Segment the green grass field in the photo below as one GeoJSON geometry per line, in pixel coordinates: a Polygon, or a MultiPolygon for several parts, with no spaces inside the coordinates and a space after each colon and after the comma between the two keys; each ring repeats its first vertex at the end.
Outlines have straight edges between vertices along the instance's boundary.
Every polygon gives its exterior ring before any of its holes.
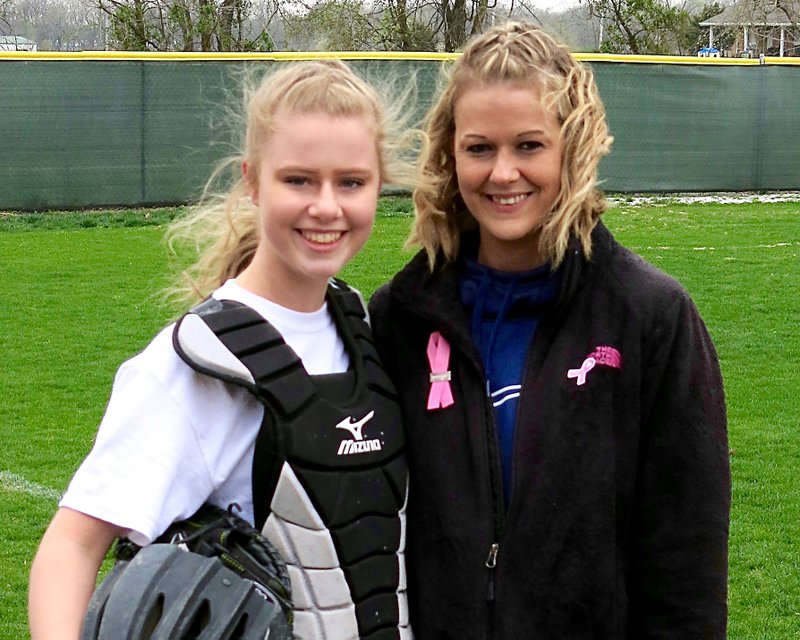
{"type": "MultiPolygon", "coordinates": [[[[165,223],[181,210],[165,210],[58,214],[0,215],[0,355],[0,440],[3,454],[0,471],[0,640],[28,638],[25,600],[30,559],[68,481],[92,443],[118,364],[142,348],[177,310],[164,306],[157,292],[167,281],[167,259],[161,240],[165,223]]],[[[604,218],[618,239],[681,281],[693,295],[716,342],[726,383],[734,490],[730,551],[730,639],[769,639],[800,638],[800,409],[800,330],[800,203],[787,203],[618,205],[604,218]]],[[[407,260],[411,253],[400,250],[410,223],[407,200],[386,200],[368,246],[342,275],[368,295],[407,260]]]]}

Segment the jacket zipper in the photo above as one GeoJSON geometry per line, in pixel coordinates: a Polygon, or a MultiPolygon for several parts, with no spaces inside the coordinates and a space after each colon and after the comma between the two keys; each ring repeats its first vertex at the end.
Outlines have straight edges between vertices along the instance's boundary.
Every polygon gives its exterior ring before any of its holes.
{"type": "Polygon", "coordinates": [[[495,596],[495,572],[497,556],[499,551],[499,543],[496,542],[491,545],[487,559],[485,563],[486,568],[489,570],[489,579],[488,586],[487,601],[491,603],[494,602],[495,596]]]}
{"type": "Polygon", "coordinates": [[[487,571],[487,592],[486,599],[487,605],[486,638],[490,640],[494,637],[496,589],[496,569],[502,531],[502,520],[504,516],[504,507],[502,489],[502,478],[498,476],[499,466],[499,454],[497,450],[496,429],[494,422],[493,406],[491,401],[490,384],[487,378],[485,387],[486,399],[484,418],[486,427],[488,454],[490,491],[492,502],[492,528],[494,539],[489,548],[486,560],[484,564],[487,571]]]}

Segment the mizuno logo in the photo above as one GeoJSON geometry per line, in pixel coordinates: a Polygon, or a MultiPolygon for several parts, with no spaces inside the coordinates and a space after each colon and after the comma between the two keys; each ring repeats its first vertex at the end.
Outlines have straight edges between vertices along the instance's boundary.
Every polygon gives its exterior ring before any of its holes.
{"type": "Polygon", "coordinates": [[[338,450],[338,455],[348,455],[381,450],[381,443],[379,439],[374,439],[370,440],[359,441],[347,440],[342,441],[338,450]]]}
{"type": "Polygon", "coordinates": [[[379,439],[364,440],[362,429],[367,422],[372,419],[374,415],[374,411],[370,411],[365,417],[355,422],[351,416],[339,422],[336,426],[337,429],[345,429],[351,433],[353,440],[343,440],[340,444],[338,451],[338,455],[349,455],[374,451],[380,451],[382,447],[379,439]]]}
{"type": "Polygon", "coordinates": [[[374,415],[374,411],[370,411],[365,417],[358,421],[353,421],[352,417],[348,417],[337,424],[336,428],[349,430],[356,441],[363,441],[363,436],[361,432],[362,428],[374,415]]]}

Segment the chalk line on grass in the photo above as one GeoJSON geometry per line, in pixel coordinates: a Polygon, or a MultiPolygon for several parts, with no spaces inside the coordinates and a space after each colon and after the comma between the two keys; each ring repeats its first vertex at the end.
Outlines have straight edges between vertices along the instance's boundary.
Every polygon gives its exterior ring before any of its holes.
{"type": "Polygon", "coordinates": [[[757,193],[755,192],[687,192],[656,194],[608,194],[607,201],[613,206],[630,206],[684,204],[696,204],[700,203],[721,204],[792,202],[800,201],[800,192],[795,191],[757,193]]]}
{"type": "Polygon", "coordinates": [[[13,492],[22,493],[34,497],[57,501],[62,497],[61,492],[28,480],[22,476],[6,470],[0,470],[0,489],[13,492]]]}

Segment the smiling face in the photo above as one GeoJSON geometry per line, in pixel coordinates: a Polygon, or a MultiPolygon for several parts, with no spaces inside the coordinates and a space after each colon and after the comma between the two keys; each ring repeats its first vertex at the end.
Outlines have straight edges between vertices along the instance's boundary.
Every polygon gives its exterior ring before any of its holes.
{"type": "Polygon", "coordinates": [[[456,100],[454,107],[455,130],[454,141],[455,170],[460,193],[469,211],[478,223],[480,231],[479,263],[505,271],[517,271],[535,268],[546,262],[539,254],[538,243],[541,226],[550,212],[559,193],[562,158],[562,145],[560,139],[560,124],[555,114],[544,107],[538,90],[533,87],[502,82],[489,84],[476,83],[467,87],[456,100]]]}
{"type": "Polygon", "coordinates": [[[272,133],[260,151],[260,160],[256,168],[243,163],[243,170],[250,187],[250,196],[259,213],[259,242],[252,261],[236,279],[243,287],[286,307],[302,311],[313,311],[323,304],[328,279],[337,273],[364,246],[372,229],[381,185],[379,160],[374,129],[369,119],[361,116],[333,116],[323,113],[294,113],[280,111],[274,116],[272,133]]]}

